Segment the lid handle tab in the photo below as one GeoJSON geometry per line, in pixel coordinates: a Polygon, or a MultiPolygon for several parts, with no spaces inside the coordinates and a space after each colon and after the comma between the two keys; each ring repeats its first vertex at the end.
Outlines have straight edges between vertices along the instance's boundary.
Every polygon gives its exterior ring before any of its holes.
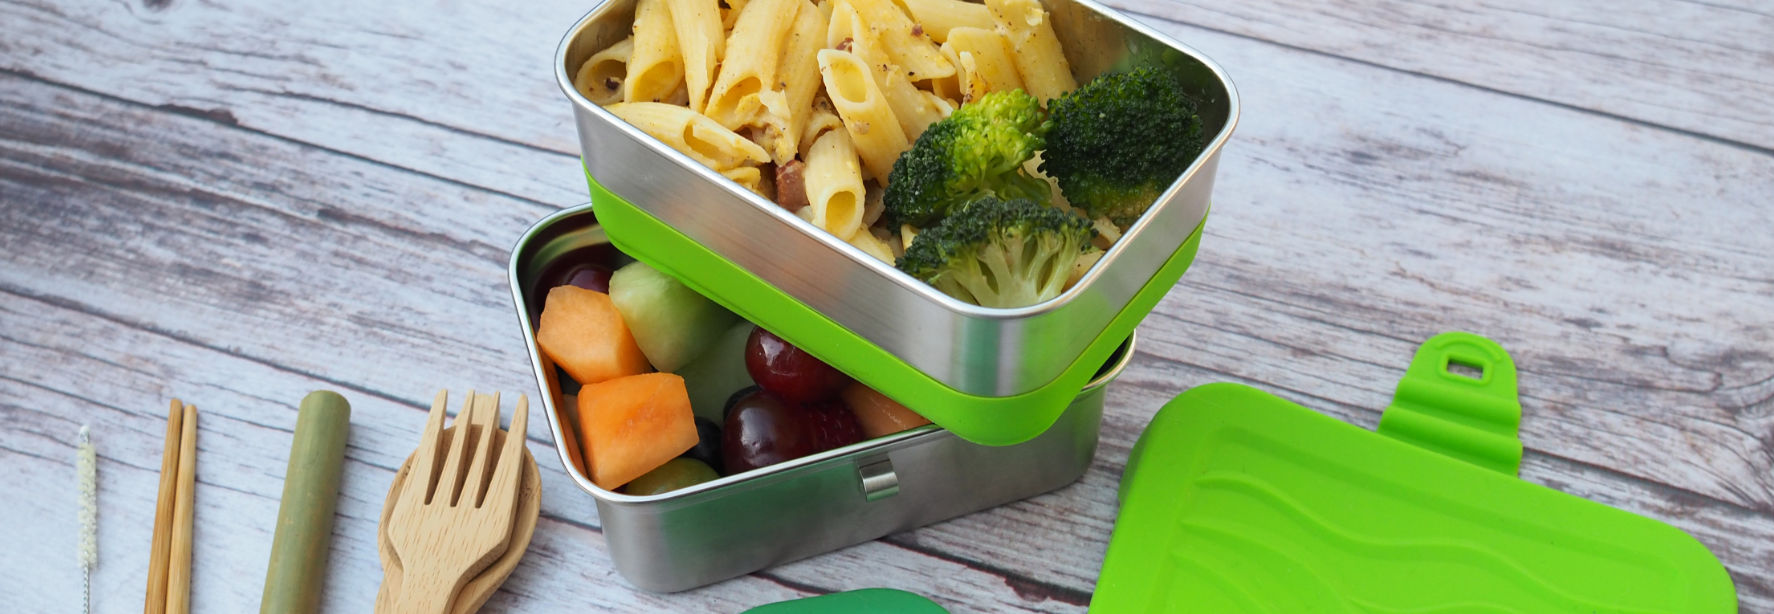
{"type": "Polygon", "coordinates": [[[1478,335],[1462,332],[1447,332],[1431,338],[1420,347],[1397,388],[1393,401],[1383,414],[1377,430],[1380,434],[1511,476],[1518,475],[1523,446],[1517,436],[1521,417],[1514,363],[1499,344],[1478,335]]]}

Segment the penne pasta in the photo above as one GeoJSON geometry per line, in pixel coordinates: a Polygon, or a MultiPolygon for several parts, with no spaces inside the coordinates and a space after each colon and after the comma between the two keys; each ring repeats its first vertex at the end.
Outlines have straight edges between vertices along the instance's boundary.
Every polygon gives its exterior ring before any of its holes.
{"type": "Polygon", "coordinates": [[[828,21],[826,40],[826,47],[840,50],[851,51],[850,47],[856,27],[856,21],[855,12],[842,0],[828,0],[826,4],[831,12],[828,21]]]}
{"type": "Polygon", "coordinates": [[[661,103],[638,102],[609,105],[606,109],[629,123],[711,168],[722,171],[769,162],[771,158],[761,147],[710,119],[685,107],[661,103]]]}
{"type": "Polygon", "coordinates": [[[777,164],[784,164],[795,158],[800,150],[799,142],[802,131],[812,112],[811,106],[821,82],[816,56],[823,45],[826,27],[820,12],[803,0],[796,0],[801,5],[778,62],[776,81],[759,97],[763,110],[756,121],[763,129],[760,140],[777,164]]]}
{"type": "Polygon", "coordinates": [[[827,94],[843,122],[868,175],[884,185],[899,154],[909,148],[909,142],[868,68],[852,53],[830,49],[818,51],[818,60],[827,94]]]}
{"type": "Polygon", "coordinates": [[[873,234],[865,230],[857,233],[847,241],[852,245],[860,249],[866,253],[890,265],[895,263],[895,255],[890,246],[873,234]]]}
{"type": "MultiPolygon", "coordinates": [[[[885,208],[884,203],[884,189],[878,184],[865,185],[863,204],[863,226],[868,227],[874,227],[881,218],[885,208]]],[[[883,229],[876,228],[878,236],[884,237],[888,233],[883,229]]]]}
{"type": "Polygon", "coordinates": [[[1121,228],[1107,216],[1101,216],[1092,220],[1092,224],[1097,231],[1097,236],[1093,238],[1093,245],[1100,249],[1105,250],[1109,249],[1115,241],[1121,237],[1121,228]]]}
{"type": "Polygon", "coordinates": [[[862,228],[864,188],[858,157],[846,131],[826,131],[806,153],[805,166],[803,173],[808,205],[806,209],[813,210],[809,221],[838,237],[848,240],[862,228]]]}
{"type": "Polygon", "coordinates": [[[734,26],[742,10],[747,3],[747,0],[718,0],[721,7],[722,27],[725,30],[731,30],[734,26]]]}
{"type": "Polygon", "coordinates": [[[800,132],[800,151],[811,151],[813,142],[829,130],[844,130],[844,121],[837,116],[837,112],[832,106],[830,99],[820,98],[812,107],[812,115],[807,116],[807,124],[800,132]]]}
{"type": "Polygon", "coordinates": [[[574,79],[575,89],[592,102],[601,106],[621,101],[624,93],[623,84],[626,78],[629,61],[633,51],[633,40],[631,36],[593,55],[580,67],[574,79]]]}
{"type": "Polygon", "coordinates": [[[822,98],[814,108],[803,130],[799,142],[799,150],[803,152],[810,151],[815,141],[826,132],[834,129],[841,130],[845,127],[828,100],[822,98]]]}
{"type": "MultiPolygon", "coordinates": [[[[941,119],[944,115],[894,64],[882,41],[871,28],[858,28],[851,33],[851,52],[870,68],[873,77],[909,140],[915,140],[932,123],[941,119]]],[[[834,15],[847,14],[851,24],[862,24],[860,14],[856,12],[850,0],[838,0],[834,15]]]]}
{"type": "Polygon", "coordinates": [[[632,30],[633,52],[628,63],[622,102],[657,102],[667,99],[679,88],[684,76],[682,62],[673,25],[663,0],[638,0],[632,30]]]}
{"type": "Polygon", "coordinates": [[[983,4],[958,0],[892,0],[905,10],[932,40],[938,43],[946,42],[953,28],[967,27],[990,29],[994,27],[994,21],[988,8],[983,4]]]}
{"type": "Polygon", "coordinates": [[[679,87],[669,96],[659,102],[677,106],[688,106],[688,95],[687,88],[680,82],[679,87]]]}
{"type": "Polygon", "coordinates": [[[727,52],[703,113],[732,131],[753,122],[762,107],[759,95],[777,85],[777,69],[785,40],[801,6],[807,4],[806,0],[752,0],[746,4],[727,41],[727,52]]]}
{"type": "Polygon", "coordinates": [[[932,92],[926,91],[920,91],[920,94],[924,96],[929,102],[929,104],[937,110],[941,117],[946,118],[958,107],[946,99],[932,92]]]}
{"type": "Polygon", "coordinates": [[[1051,23],[1050,16],[1041,6],[1038,0],[986,0],[986,5],[993,15],[996,28],[1007,40],[1010,48],[1015,50],[1013,60],[1027,92],[1044,103],[1074,89],[1077,85],[1051,23]]]}
{"type": "Polygon", "coordinates": [[[945,54],[956,62],[963,102],[974,100],[989,92],[1025,89],[1007,42],[1004,36],[992,30],[967,27],[951,30],[949,40],[941,46],[945,54]]]}
{"type": "Polygon", "coordinates": [[[858,18],[852,29],[858,32],[866,29],[882,44],[882,48],[904,74],[907,81],[914,82],[954,75],[954,67],[943,58],[938,48],[907,15],[889,0],[845,0],[856,12],[858,18]]]}
{"type": "Polygon", "coordinates": [[[769,197],[765,192],[762,185],[762,173],[757,166],[741,166],[721,171],[721,174],[745,187],[749,190],[762,196],[769,197]]]}
{"type": "Polygon", "coordinates": [[[717,0],[665,0],[679,45],[690,108],[699,112],[703,111],[708,93],[724,50],[725,36],[717,0]]]}
{"type": "MultiPolygon", "coordinates": [[[[926,81],[930,92],[948,103],[951,108],[957,106],[962,103],[962,89],[959,82],[960,72],[960,67],[955,58],[950,57],[951,63],[957,66],[957,74],[937,79],[926,81]]],[[[945,56],[948,55],[945,49],[945,56]]]]}
{"type": "Polygon", "coordinates": [[[1082,278],[1103,256],[1104,250],[1092,246],[1084,251],[1078,258],[1068,276],[1064,287],[1068,289],[1078,283],[1082,278]]]}

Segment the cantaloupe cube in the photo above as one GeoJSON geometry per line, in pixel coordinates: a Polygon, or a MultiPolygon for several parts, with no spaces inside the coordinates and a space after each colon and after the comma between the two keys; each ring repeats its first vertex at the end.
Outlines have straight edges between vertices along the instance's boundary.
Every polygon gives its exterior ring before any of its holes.
{"type": "Polygon", "coordinates": [[[698,436],[686,387],[681,377],[671,373],[648,373],[607,380],[582,388],[578,396],[583,456],[592,482],[605,490],[613,490],[677,457],[697,444],[698,436]]]}
{"type": "Polygon", "coordinates": [[[650,366],[607,294],[573,286],[559,286],[549,290],[537,333],[537,346],[581,385],[592,384],[614,378],[644,373],[650,366]]]}
{"type": "Polygon", "coordinates": [[[866,440],[929,424],[929,420],[867,386],[854,381],[840,393],[842,399],[855,415],[866,440]]]}
{"type": "Polygon", "coordinates": [[[558,418],[563,427],[561,431],[562,439],[559,443],[566,452],[573,469],[582,475],[586,475],[584,463],[582,459],[582,448],[579,443],[577,432],[578,402],[575,395],[562,394],[558,410],[559,414],[558,418]]]}

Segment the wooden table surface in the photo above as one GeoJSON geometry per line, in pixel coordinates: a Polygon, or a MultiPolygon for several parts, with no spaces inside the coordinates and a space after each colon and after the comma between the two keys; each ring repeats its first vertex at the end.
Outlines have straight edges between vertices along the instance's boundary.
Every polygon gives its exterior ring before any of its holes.
{"type": "MultiPolygon", "coordinates": [[[[1418,342],[1447,329],[1471,330],[1502,342],[1521,369],[1523,479],[1674,524],[1704,542],[1731,571],[1744,612],[1774,612],[1774,102],[1774,11],[1757,0],[1495,0],[1485,3],[1117,0],[1120,8],[1219,61],[1236,81],[1245,107],[1219,170],[1214,211],[1195,265],[1142,325],[1139,355],[1110,393],[1097,461],[1081,482],[1048,495],[680,594],[633,591],[613,571],[592,503],[565,477],[543,428],[529,442],[543,465],[543,516],[528,555],[487,611],[731,611],[799,596],[872,586],[912,589],[959,612],[1079,611],[1088,603],[1116,512],[1114,491],[1131,443],[1159,405],[1184,388],[1219,380],[1252,384],[1363,427],[1372,427],[1418,342]]],[[[100,0],[0,0],[0,509],[0,593],[17,613],[76,609],[74,433],[90,423],[101,461],[100,557],[93,588],[95,612],[132,612],[140,608],[167,398],[180,397],[201,408],[193,597],[197,612],[249,612],[259,600],[297,401],[311,389],[337,389],[355,405],[324,601],[328,612],[367,612],[381,577],[373,540],[378,510],[397,463],[412,449],[431,395],[441,387],[535,393],[504,277],[509,247],[541,215],[586,200],[569,106],[554,84],[551,62],[558,39],[592,1],[470,2],[100,0]]]]}

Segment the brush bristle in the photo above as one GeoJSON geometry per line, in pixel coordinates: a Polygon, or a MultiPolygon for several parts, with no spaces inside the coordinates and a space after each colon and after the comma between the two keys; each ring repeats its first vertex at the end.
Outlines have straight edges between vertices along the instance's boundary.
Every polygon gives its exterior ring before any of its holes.
{"type": "Polygon", "coordinates": [[[97,552],[96,536],[97,494],[97,482],[96,473],[97,465],[96,450],[91,442],[88,427],[83,425],[79,431],[80,443],[78,450],[77,467],[80,495],[80,505],[79,518],[81,530],[79,542],[78,558],[83,569],[89,570],[96,564],[97,552]]]}

